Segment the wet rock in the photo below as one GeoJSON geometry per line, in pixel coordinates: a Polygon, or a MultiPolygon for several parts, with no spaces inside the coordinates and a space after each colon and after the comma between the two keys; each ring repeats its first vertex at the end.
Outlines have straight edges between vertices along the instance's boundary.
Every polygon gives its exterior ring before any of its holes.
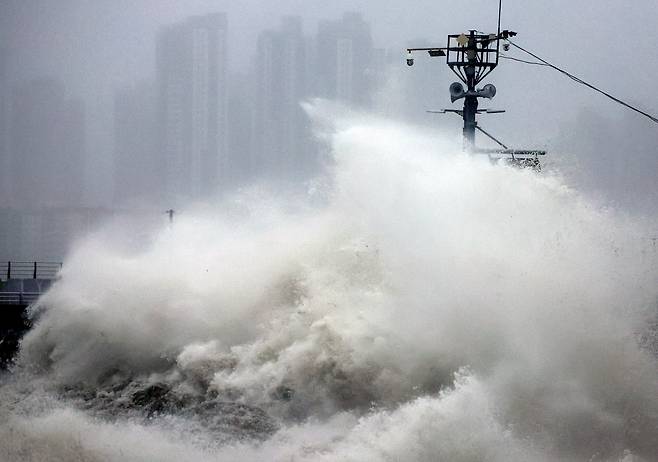
{"type": "Polygon", "coordinates": [[[197,416],[207,428],[213,431],[225,433],[243,439],[265,439],[278,430],[278,425],[265,411],[259,408],[239,403],[216,401],[205,402],[191,409],[191,412],[197,416]]]}
{"type": "Polygon", "coordinates": [[[284,401],[291,401],[293,398],[295,393],[293,389],[286,386],[281,385],[276,388],[272,394],[272,398],[277,400],[284,401]]]}

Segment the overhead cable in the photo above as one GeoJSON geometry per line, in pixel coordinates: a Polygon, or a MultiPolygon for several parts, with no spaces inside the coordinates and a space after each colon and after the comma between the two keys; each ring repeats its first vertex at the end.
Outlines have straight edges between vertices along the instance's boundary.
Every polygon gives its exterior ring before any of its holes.
{"type": "MultiPolygon", "coordinates": [[[[542,64],[548,67],[550,67],[568,77],[576,82],[602,94],[612,100],[646,117],[658,125],[658,117],[645,112],[638,108],[608,93],[562,69],[554,65],[535,54],[518,45],[507,38],[508,42],[513,46],[526,53],[541,62],[539,63],[526,62],[529,64],[542,64]]],[[[508,59],[512,59],[516,61],[524,62],[525,61],[514,58],[506,57],[508,59]]]]}
{"type": "Polygon", "coordinates": [[[527,64],[543,66],[548,66],[547,64],[540,62],[529,61],[513,57],[507,56],[502,56],[501,54],[500,58],[519,62],[527,64]]]}

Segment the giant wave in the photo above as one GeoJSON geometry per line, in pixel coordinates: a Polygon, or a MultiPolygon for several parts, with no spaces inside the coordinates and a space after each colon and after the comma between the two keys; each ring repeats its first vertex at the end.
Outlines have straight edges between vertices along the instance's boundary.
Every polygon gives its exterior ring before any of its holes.
{"type": "Polygon", "coordinates": [[[449,461],[656,460],[658,454],[658,372],[650,325],[655,320],[658,295],[656,256],[645,242],[649,231],[638,221],[594,203],[554,174],[539,175],[463,155],[451,143],[415,127],[369,115],[343,113],[317,102],[307,107],[331,148],[332,163],[306,197],[289,197],[254,187],[212,208],[179,215],[174,226],[154,232],[148,245],[137,252],[122,243],[131,237],[99,232],[78,243],[65,264],[60,278],[34,308],[35,326],[24,339],[13,373],[1,379],[0,459],[9,461],[242,460],[449,461]]]}

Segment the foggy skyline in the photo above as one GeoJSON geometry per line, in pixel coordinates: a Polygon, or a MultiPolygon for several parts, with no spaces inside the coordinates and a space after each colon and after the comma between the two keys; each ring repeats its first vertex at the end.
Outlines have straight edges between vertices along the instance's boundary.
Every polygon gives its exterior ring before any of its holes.
{"type": "MultiPolygon", "coordinates": [[[[0,104],[6,125],[1,128],[2,152],[22,152],[7,136],[14,121],[11,108],[20,89],[48,80],[62,101],[78,101],[82,130],[66,130],[72,136],[54,144],[84,145],[78,162],[68,167],[44,167],[51,175],[34,171],[34,185],[60,181],[68,174],[81,181],[68,206],[93,207],[154,207],[181,202],[170,198],[181,192],[181,185],[204,188],[206,198],[214,187],[226,191],[266,176],[301,181],[319,167],[318,147],[299,102],[318,96],[359,106],[395,119],[406,120],[458,138],[461,122],[457,117],[425,114],[426,109],[451,108],[447,88],[455,78],[442,60],[419,56],[413,69],[404,65],[405,46],[444,45],[446,35],[472,29],[495,31],[497,2],[480,0],[458,8],[444,2],[325,2],[290,0],[275,3],[252,1],[64,1],[56,5],[39,0],[4,2],[0,7],[0,67],[0,104]],[[163,33],[194,18],[217,13],[226,17],[225,55],[218,64],[224,76],[219,86],[227,96],[219,103],[227,118],[224,129],[211,117],[198,131],[209,134],[207,127],[220,127],[216,136],[224,151],[216,160],[225,164],[216,172],[207,164],[190,162],[188,155],[167,156],[166,133],[162,131],[163,103],[162,82],[166,74],[158,59],[163,33]],[[351,15],[364,23],[348,44],[337,31],[351,15]],[[335,80],[340,63],[332,62],[333,46],[356,68],[343,70],[344,80],[335,80]],[[181,171],[185,167],[208,176],[208,188],[181,171]],[[323,49],[323,42],[332,37],[332,46],[323,49]],[[178,178],[179,186],[166,186],[178,178]]],[[[481,124],[512,147],[548,149],[547,166],[557,168],[572,184],[605,203],[656,216],[658,195],[654,185],[658,168],[658,136],[655,125],[549,69],[504,60],[487,82],[498,86],[498,96],[487,106],[507,110],[506,114],[481,117],[481,124]]],[[[658,5],[650,1],[600,3],[595,10],[585,4],[504,1],[502,26],[519,32],[516,41],[579,76],[652,113],[658,106],[658,96],[652,91],[653,77],[658,71],[657,60],[647,60],[640,71],[635,65],[636,56],[652,55],[658,36],[652,20],[658,15],[658,5]]],[[[3,159],[0,191],[8,198],[14,172],[6,154],[3,159]]],[[[46,138],[23,136],[32,143],[54,143],[46,138]]],[[[192,74],[181,71],[177,79],[190,82],[192,74]]],[[[197,104],[195,112],[213,112],[211,101],[205,109],[197,104]]],[[[47,196],[41,205],[63,203],[47,196]]],[[[182,69],[174,59],[171,70],[182,69]]],[[[511,50],[510,56],[525,57],[511,50]]],[[[218,85],[211,75],[209,84],[218,85]]]]}
{"type": "MultiPolygon", "coordinates": [[[[276,27],[284,15],[300,15],[304,34],[315,35],[320,21],[339,18],[344,11],[359,11],[372,27],[373,39],[377,46],[400,55],[402,66],[403,50],[409,41],[443,44],[447,34],[474,28],[495,30],[497,2],[480,0],[456,8],[452,3],[431,1],[403,2],[340,1],[332,2],[289,0],[279,2],[194,0],[190,1],[95,1],[73,0],[58,2],[9,0],[0,4],[0,37],[9,54],[10,82],[47,76],[62,80],[71,96],[84,98],[88,117],[89,160],[86,189],[91,203],[109,203],[112,196],[111,182],[99,173],[112,170],[112,106],[115,92],[131,82],[154,78],[156,33],[162,26],[184,20],[188,16],[213,12],[226,12],[229,24],[228,47],[230,73],[248,72],[254,65],[258,33],[276,27]]],[[[635,56],[651,56],[658,40],[658,32],[653,23],[658,14],[658,4],[648,0],[633,2],[599,2],[594,9],[588,4],[560,1],[552,3],[511,1],[503,2],[503,26],[519,32],[518,41],[577,74],[646,108],[658,107],[658,97],[651,90],[658,65],[654,59],[644,63],[646,71],[635,70],[635,56]],[[641,38],[633,43],[634,53],[627,53],[628,42],[636,36],[641,38]]],[[[500,89],[494,105],[507,109],[507,115],[487,119],[484,123],[510,144],[552,145],[564,120],[575,121],[583,105],[609,116],[623,115],[622,109],[555,73],[505,61],[489,79],[500,89]],[[534,108],[541,108],[541,120],[532,121],[525,115],[534,108]]],[[[430,106],[450,106],[446,89],[454,78],[442,62],[419,61],[411,79],[422,72],[432,87],[422,90],[427,96],[425,105],[416,108],[418,119],[429,118],[422,112],[430,106]]],[[[458,127],[458,122],[434,117],[426,121],[439,126],[458,127]]],[[[400,99],[399,112],[411,112],[405,105],[405,95],[388,95],[400,99]]],[[[653,128],[640,118],[636,120],[650,132],[653,128]]]]}

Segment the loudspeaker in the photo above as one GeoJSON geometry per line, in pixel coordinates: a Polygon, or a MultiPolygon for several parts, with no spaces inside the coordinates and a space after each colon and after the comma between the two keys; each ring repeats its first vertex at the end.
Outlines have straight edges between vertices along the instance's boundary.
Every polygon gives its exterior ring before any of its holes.
{"type": "Polygon", "coordinates": [[[465,95],[465,90],[461,82],[455,82],[450,85],[449,90],[451,98],[451,100],[453,103],[457,100],[464,97],[465,95]]]}
{"type": "Polygon", "coordinates": [[[492,99],[496,94],[496,88],[495,86],[491,84],[486,84],[482,89],[478,90],[478,96],[485,97],[483,98],[492,99]]]}

